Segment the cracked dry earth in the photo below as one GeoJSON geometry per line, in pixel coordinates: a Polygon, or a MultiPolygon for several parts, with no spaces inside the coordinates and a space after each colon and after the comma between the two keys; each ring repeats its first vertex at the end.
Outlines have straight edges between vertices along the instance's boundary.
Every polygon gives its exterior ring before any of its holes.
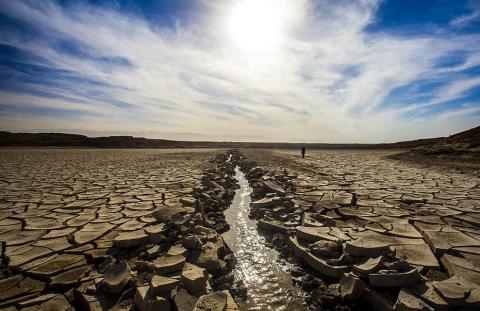
{"type": "Polygon", "coordinates": [[[362,299],[378,310],[448,310],[458,308],[476,310],[480,309],[480,177],[471,173],[440,167],[423,167],[385,158],[392,151],[309,151],[305,159],[301,158],[298,151],[274,151],[246,150],[244,155],[256,164],[247,175],[254,189],[252,207],[261,228],[278,233],[287,232],[287,245],[308,268],[329,283],[321,294],[314,296],[310,303],[322,309],[362,299]]]}
{"type": "MultiPolygon", "coordinates": [[[[233,260],[219,233],[226,227],[223,212],[234,195],[233,166],[226,164],[226,153],[216,150],[94,150],[2,149],[0,155],[0,309],[13,310],[202,310],[235,311],[237,307],[228,289],[214,284],[231,268],[233,260]]],[[[307,151],[307,159],[301,159],[297,151],[244,150],[234,156],[253,189],[250,215],[258,220],[259,227],[273,231],[274,244],[294,253],[303,265],[291,275],[299,276],[299,284],[310,291],[309,308],[320,309],[354,306],[355,301],[364,300],[377,310],[446,310],[454,308],[477,310],[480,306],[480,192],[478,176],[444,168],[427,168],[384,158],[392,151],[307,151]]]]}
{"type": "Polygon", "coordinates": [[[140,310],[169,310],[174,307],[178,310],[203,310],[201,305],[215,304],[222,305],[229,310],[235,310],[229,291],[212,293],[209,276],[226,265],[214,252],[224,248],[223,241],[214,230],[201,226],[204,222],[195,209],[194,189],[208,193],[202,186],[203,170],[214,167],[211,161],[219,150],[124,150],[53,149],[2,149],[0,155],[0,310],[130,310],[134,302],[140,310]],[[187,254],[196,254],[195,259],[186,261],[187,254]],[[194,229],[195,235],[189,233],[194,229]]]}

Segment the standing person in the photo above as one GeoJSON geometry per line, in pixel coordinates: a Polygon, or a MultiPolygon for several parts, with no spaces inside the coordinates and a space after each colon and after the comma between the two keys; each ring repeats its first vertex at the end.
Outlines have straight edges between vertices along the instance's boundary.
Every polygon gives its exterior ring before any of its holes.
{"type": "Polygon", "coordinates": [[[301,150],[302,156],[302,158],[305,158],[305,149],[306,151],[305,146],[302,146],[301,150]]]}

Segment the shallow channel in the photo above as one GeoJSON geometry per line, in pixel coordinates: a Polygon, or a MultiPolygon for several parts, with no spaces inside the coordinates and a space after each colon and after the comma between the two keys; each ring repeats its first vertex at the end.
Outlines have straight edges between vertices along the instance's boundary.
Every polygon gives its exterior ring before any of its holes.
{"type": "Polygon", "coordinates": [[[245,301],[237,301],[241,311],[246,310],[271,310],[302,311],[307,309],[304,305],[303,292],[292,284],[292,280],[289,274],[285,271],[288,267],[288,263],[280,259],[280,253],[266,246],[265,238],[260,235],[257,230],[256,221],[249,218],[250,195],[252,191],[244,174],[237,166],[235,176],[240,186],[236,191],[235,196],[229,209],[225,210],[225,217],[231,228],[223,235],[226,242],[232,250],[237,260],[237,264],[234,273],[236,281],[242,280],[247,289],[247,297],[245,301]]]}

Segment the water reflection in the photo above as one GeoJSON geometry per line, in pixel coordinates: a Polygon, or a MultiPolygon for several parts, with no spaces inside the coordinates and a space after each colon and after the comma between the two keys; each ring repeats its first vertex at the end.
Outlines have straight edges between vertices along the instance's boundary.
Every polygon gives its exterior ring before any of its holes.
{"type": "Polygon", "coordinates": [[[294,311],[308,310],[302,305],[303,301],[302,291],[293,285],[291,278],[284,270],[288,267],[286,262],[280,262],[278,252],[265,246],[265,239],[257,233],[255,220],[248,219],[251,189],[245,175],[236,167],[236,178],[240,186],[237,190],[231,206],[225,213],[226,219],[232,228],[224,235],[224,239],[233,251],[238,262],[234,271],[236,280],[243,280],[248,290],[247,300],[238,302],[240,310],[276,310],[294,311]]]}

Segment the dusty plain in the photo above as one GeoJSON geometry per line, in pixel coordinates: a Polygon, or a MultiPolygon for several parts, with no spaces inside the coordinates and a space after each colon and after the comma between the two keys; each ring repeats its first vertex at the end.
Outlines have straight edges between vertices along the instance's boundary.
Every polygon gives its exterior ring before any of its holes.
{"type": "Polygon", "coordinates": [[[292,273],[298,277],[298,284],[310,290],[309,307],[326,309],[339,304],[353,307],[360,298],[379,310],[444,310],[455,307],[477,309],[480,304],[480,177],[472,171],[414,164],[386,158],[396,151],[368,150],[307,150],[306,158],[302,159],[298,150],[273,150],[245,149],[240,152],[206,149],[162,150],[128,149],[111,150],[85,149],[1,149],[0,154],[0,239],[1,243],[0,308],[11,310],[30,310],[61,306],[60,310],[208,310],[231,311],[237,308],[226,281],[219,282],[236,262],[219,234],[229,229],[222,214],[232,200],[235,189],[233,166],[239,165],[246,175],[253,189],[250,216],[258,220],[259,227],[280,236],[276,246],[298,259],[299,270],[292,273]],[[322,293],[316,292],[319,279],[322,293]]]}

